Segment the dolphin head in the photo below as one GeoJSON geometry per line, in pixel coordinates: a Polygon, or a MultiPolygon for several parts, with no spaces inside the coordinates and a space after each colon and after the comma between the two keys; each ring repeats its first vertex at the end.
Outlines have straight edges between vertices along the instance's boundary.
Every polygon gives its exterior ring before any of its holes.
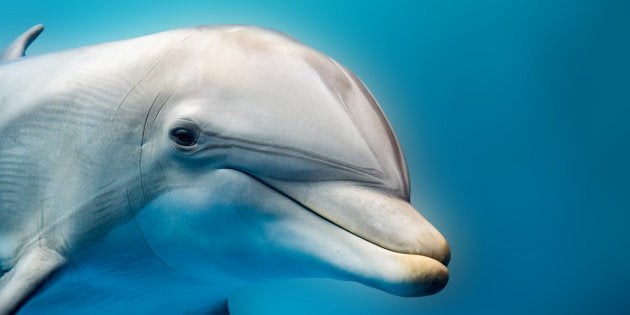
{"type": "Polygon", "coordinates": [[[333,60],[281,34],[257,28],[237,26],[200,31],[175,49],[164,59],[160,73],[169,83],[154,100],[145,125],[141,162],[141,176],[146,187],[147,205],[137,216],[139,226],[152,249],[160,259],[172,269],[195,278],[227,286],[260,280],[296,277],[326,277],[359,282],[400,296],[418,296],[435,293],[444,287],[448,279],[449,246],[442,236],[410,203],[407,168],[397,140],[380,107],[360,80],[333,60]]]}

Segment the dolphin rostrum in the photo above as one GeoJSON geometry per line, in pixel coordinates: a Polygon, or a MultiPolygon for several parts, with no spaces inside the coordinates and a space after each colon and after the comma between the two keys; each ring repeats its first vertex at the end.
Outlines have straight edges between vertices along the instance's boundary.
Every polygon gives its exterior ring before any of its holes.
{"type": "Polygon", "coordinates": [[[20,36],[0,54],[0,315],[17,312],[144,313],[227,313],[226,297],[237,287],[250,282],[299,277],[325,277],[358,282],[401,296],[419,296],[437,292],[447,283],[450,251],[445,239],[411,206],[407,168],[395,135],[376,101],[358,78],[334,60],[278,32],[247,26],[197,27],[25,58],[24,51],[44,28],[39,24],[20,36]]]}

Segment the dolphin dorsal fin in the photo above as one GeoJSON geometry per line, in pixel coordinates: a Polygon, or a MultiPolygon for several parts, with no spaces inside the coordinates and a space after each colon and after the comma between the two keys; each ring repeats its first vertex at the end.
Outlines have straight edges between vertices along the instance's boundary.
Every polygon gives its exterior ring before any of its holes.
{"type": "Polygon", "coordinates": [[[44,27],[41,23],[32,27],[23,33],[19,36],[3,50],[0,53],[0,62],[4,62],[16,59],[24,56],[25,52],[28,47],[39,35],[43,31],[44,27]]]}

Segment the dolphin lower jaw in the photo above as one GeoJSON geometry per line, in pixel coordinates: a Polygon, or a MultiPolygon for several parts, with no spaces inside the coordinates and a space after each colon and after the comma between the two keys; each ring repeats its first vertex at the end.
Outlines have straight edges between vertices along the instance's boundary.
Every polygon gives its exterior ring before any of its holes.
{"type": "MultiPolygon", "coordinates": [[[[439,252],[441,242],[434,237],[421,240],[411,238],[395,240],[405,235],[395,231],[413,231],[415,225],[419,231],[434,231],[424,228],[425,222],[414,215],[404,220],[400,217],[392,222],[382,222],[382,229],[362,230],[359,223],[366,222],[366,217],[358,215],[357,208],[370,212],[380,210],[394,213],[396,207],[387,208],[386,204],[405,205],[387,197],[377,198],[380,194],[370,190],[362,192],[356,191],[347,210],[354,215],[354,220],[339,218],[333,220],[325,216],[332,212],[331,208],[322,208],[325,203],[315,203],[312,199],[341,198],[347,191],[334,189],[323,195],[315,194],[306,198],[276,182],[258,177],[237,169],[226,168],[212,171],[191,186],[173,187],[155,199],[137,217],[138,224],[153,253],[172,270],[205,281],[239,279],[246,282],[289,277],[333,277],[341,280],[354,281],[400,296],[420,296],[436,293],[445,286],[448,280],[448,272],[446,266],[448,247],[439,252]],[[211,231],[220,238],[201,237],[205,231],[211,231]],[[238,226],[223,225],[226,220],[238,226]],[[230,257],[239,259],[219,259],[215,257],[230,257]],[[267,241],[273,239],[273,246],[267,241]],[[369,231],[375,235],[365,235],[369,231]]],[[[300,182],[284,182],[293,187],[311,184],[300,182]]],[[[428,236],[415,231],[415,237],[428,236]]],[[[326,182],[315,182],[314,185],[326,185],[326,182]]]]}
{"type": "Polygon", "coordinates": [[[375,275],[366,275],[359,281],[373,287],[399,296],[410,297],[422,296],[437,293],[445,287],[449,279],[449,275],[447,267],[438,261],[429,257],[420,255],[403,254],[392,252],[390,258],[393,263],[390,265],[386,263],[378,263],[375,275]]]}
{"type": "Polygon", "coordinates": [[[314,254],[331,264],[339,273],[336,277],[343,280],[354,281],[398,296],[409,297],[423,296],[437,293],[445,287],[449,278],[449,273],[445,264],[433,258],[419,254],[400,253],[374,243],[350,231],[345,228],[318,215],[314,211],[309,210],[317,216],[322,223],[319,227],[325,232],[331,235],[342,234],[334,238],[333,243],[340,244],[337,250],[342,256],[318,253],[314,254]]]}

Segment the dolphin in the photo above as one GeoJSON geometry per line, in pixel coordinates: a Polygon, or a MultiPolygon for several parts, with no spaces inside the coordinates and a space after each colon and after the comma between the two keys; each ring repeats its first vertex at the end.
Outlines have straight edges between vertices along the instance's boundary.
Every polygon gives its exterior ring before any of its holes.
{"type": "Polygon", "coordinates": [[[239,25],[184,28],[141,37],[24,58],[25,50],[44,28],[38,24],[21,35],[0,54],[0,314],[22,313],[228,313],[226,298],[239,286],[254,282],[301,277],[321,277],[354,281],[400,296],[420,296],[438,292],[447,284],[450,250],[443,236],[411,205],[408,174],[402,151],[389,123],[374,97],[354,74],[334,60],[281,33],[257,27],[239,25]]]}

